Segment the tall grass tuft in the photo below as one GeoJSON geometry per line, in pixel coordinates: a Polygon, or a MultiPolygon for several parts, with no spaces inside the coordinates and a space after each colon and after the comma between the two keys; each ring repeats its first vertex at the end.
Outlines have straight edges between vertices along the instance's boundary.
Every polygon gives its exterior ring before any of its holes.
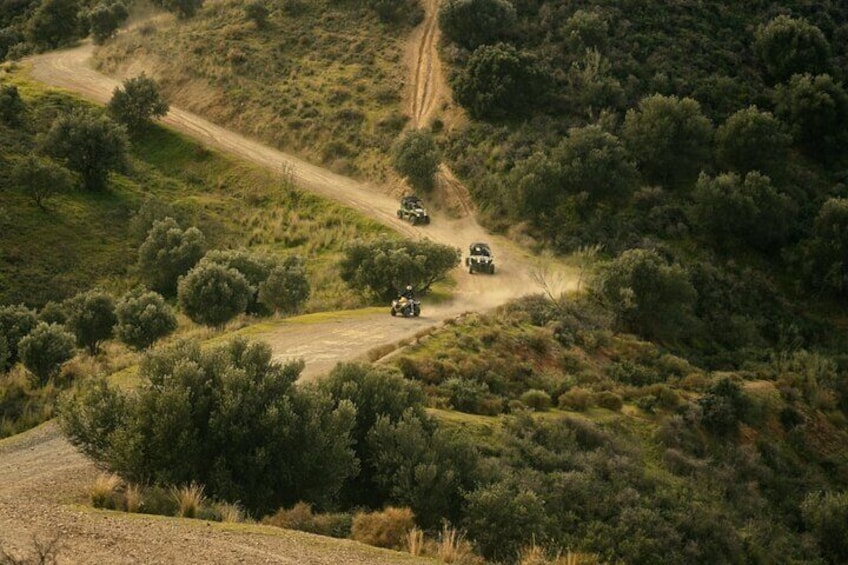
{"type": "Polygon", "coordinates": [[[122,482],[119,476],[113,474],[101,473],[89,489],[89,496],[92,504],[95,508],[114,509],[118,508],[118,491],[122,482]]]}
{"type": "Polygon", "coordinates": [[[417,527],[413,527],[407,534],[406,539],[408,552],[412,555],[417,556],[421,555],[424,549],[424,532],[417,527]]]}
{"type": "Polygon", "coordinates": [[[131,483],[126,486],[124,494],[124,507],[127,512],[134,513],[139,512],[142,502],[143,490],[141,486],[136,484],[131,483]]]}
{"type": "Polygon", "coordinates": [[[228,523],[241,523],[246,520],[246,516],[242,507],[237,503],[229,503],[224,502],[216,504],[215,509],[216,513],[220,516],[220,521],[228,523]]]}
{"type": "Polygon", "coordinates": [[[558,551],[552,556],[542,547],[538,545],[534,541],[531,545],[524,547],[519,554],[518,565],[598,565],[600,562],[594,554],[574,553],[568,550],[564,556],[561,551],[558,551]]]}
{"type": "Polygon", "coordinates": [[[181,517],[190,518],[196,517],[205,500],[204,491],[204,486],[193,482],[182,487],[171,487],[170,492],[178,507],[177,515],[181,517]]]}
{"type": "Polygon", "coordinates": [[[466,540],[463,532],[444,523],[442,528],[437,549],[436,555],[442,562],[460,565],[469,565],[477,563],[482,563],[482,559],[475,555],[470,542],[466,540]]]}

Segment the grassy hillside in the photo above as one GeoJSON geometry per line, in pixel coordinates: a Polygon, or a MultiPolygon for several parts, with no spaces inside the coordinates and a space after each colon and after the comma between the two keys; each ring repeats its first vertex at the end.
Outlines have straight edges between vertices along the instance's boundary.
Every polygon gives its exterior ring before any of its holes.
{"type": "MultiPolygon", "coordinates": [[[[537,296],[513,304],[490,316],[471,315],[425,338],[393,361],[406,377],[422,384],[440,424],[468,435],[486,456],[487,479],[500,487],[535,496],[541,515],[505,518],[488,532],[474,530],[478,499],[472,496],[465,522],[484,544],[509,544],[519,529],[550,546],[598,555],[606,562],[647,563],[661,560],[668,563],[839,562],[831,537],[843,534],[818,529],[814,508],[823,503],[822,492],[844,493],[848,480],[848,431],[846,427],[847,385],[833,358],[800,350],[749,364],[745,371],[712,372],[634,336],[615,333],[592,303],[579,299],[559,304],[537,296]]],[[[827,506],[834,520],[845,511],[827,506]]]]}
{"type": "Polygon", "coordinates": [[[154,127],[133,141],[129,171],[112,176],[109,190],[100,194],[74,191],[50,199],[44,211],[19,187],[12,186],[8,176],[13,164],[37,144],[37,139],[63,110],[87,104],[74,97],[37,86],[12,69],[3,76],[3,83],[16,85],[26,106],[26,125],[18,128],[0,126],[0,160],[4,165],[0,178],[4,187],[0,194],[0,208],[4,209],[0,266],[0,304],[25,303],[36,308],[51,300],[61,300],[95,284],[120,293],[136,281],[134,270],[138,247],[154,219],[172,214],[184,225],[198,225],[212,248],[246,247],[279,255],[296,254],[306,257],[316,305],[332,305],[342,298],[334,265],[343,244],[359,234],[382,232],[386,229],[347,210],[295,189],[288,180],[213,152],[165,129],[154,127]]]}
{"type": "Polygon", "coordinates": [[[230,1],[211,2],[193,18],[181,22],[168,15],[150,19],[106,45],[95,55],[100,71],[135,76],[141,68],[160,82],[164,94],[177,105],[281,149],[286,149],[340,173],[380,180],[386,176],[385,154],[408,118],[401,113],[401,93],[408,72],[402,57],[406,29],[380,23],[376,14],[360,3],[321,1],[270,2],[267,24],[259,28],[245,17],[244,2],[230,1]]]}

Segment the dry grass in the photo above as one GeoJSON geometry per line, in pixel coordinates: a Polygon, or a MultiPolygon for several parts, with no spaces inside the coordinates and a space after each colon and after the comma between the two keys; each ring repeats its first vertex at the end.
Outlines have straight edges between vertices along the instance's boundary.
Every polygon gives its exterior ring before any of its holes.
{"type": "Polygon", "coordinates": [[[242,507],[237,503],[224,503],[217,503],[215,507],[216,512],[220,517],[221,521],[227,523],[241,523],[246,521],[246,515],[242,507]]]}
{"type": "Polygon", "coordinates": [[[551,554],[542,547],[538,545],[534,542],[529,546],[523,548],[519,556],[518,565],[599,565],[600,562],[594,554],[575,553],[568,551],[563,555],[560,549],[551,554]]]}
{"type": "Polygon", "coordinates": [[[469,541],[465,539],[465,536],[463,532],[445,524],[442,529],[436,553],[437,556],[442,562],[460,565],[468,565],[482,561],[479,557],[474,554],[473,549],[469,541]]]}
{"type": "Polygon", "coordinates": [[[124,494],[124,506],[126,511],[132,513],[136,513],[140,510],[143,494],[143,488],[139,485],[130,483],[126,487],[124,494]]]}
{"type": "Polygon", "coordinates": [[[415,527],[413,512],[408,508],[388,507],[381,512],[365,513],[359,513],[354,516],[351,531],[351,538],[357,541],[378,547],[393,549],[402,549],[407,539],[407,534],[415,527]]]}
{"type": "Polygon", "coordinates": [[[417,556],[422,555],[425,547],[425,539],[424,532],[420,529],[414,526],[407,534],[406,538],[407,546],[407,551],[412,555],[417,556]]]}
{"type": "Polygon", "coordinates": [[[181,517],[192,518],[196,517],[205,500],[204,490],[204,486],[193,482],[182,487],[171,487],[170,494],[177,504],[178,508],[177,515],[181,517]]]}
{"type": "Polygon", "coordinates": [[[91,486],[89,490],[89,497],[93,506],[97,508],[114,509],[117,507],[118,490],[122,483],[121,478],[116,475],[102,472],[91,486]]]}

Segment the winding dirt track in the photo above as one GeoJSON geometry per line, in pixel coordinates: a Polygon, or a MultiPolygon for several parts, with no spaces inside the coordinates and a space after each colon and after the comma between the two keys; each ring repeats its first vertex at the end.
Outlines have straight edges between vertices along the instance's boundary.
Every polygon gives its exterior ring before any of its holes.
{"type": "MultiPolygon", "coordinates": [[[[0,442],[0,547],[17,555],[31,553],[34,539],[60,538],[59,563],[87,564],[120,563],[187,563],[378,564],[428,562],[402,554],[379,550],[352,542],[334,540],[259,526],[232,527],[201,521],[92,511],[74,503],[85,503],[85,493],[98,471],[65,440],[52,421],[40,427],[0,442]]],[[[472,240],[490,241],[495,251],[498,273],[492,277],[456,271],[457,287],[452,301],[435,306],[424,303],[421,319],[392,319],[386,311],[344,312],[335,317],[307,316],[254,337],[270,342],[278,359],[299,358],[306,360],[305,378],[315,378],[342,360],[359,358],[375,347],[396,343],[463,312],[487,310],[515,297],[540,290],[530,273],[538,267],[534,258],[507,240],[487,234],[469,213],[457,220],[434,214],[432,224],[418,229],[396,219],[397,201],[378,187],[353,181],[229,131],[174,106],[162,122],[206,145],[291,176],[298,186],[367,214],[410,238],[426,238],[465,249],[472,240]]],[[[416,53],[410,71],[414,77],[411,113],[417,126],[434,117],[445,95],[436,50],[436,0],[426,0],[427,18],[413,34],[411,49],[416,53]]],[[[91,70],[87,63],[94,49],[89,45],[28,59],[34,79],[76,92],[104,104],[120,82],[91,70]]],[[[468,213],[474,209],[460,183],[446,170],[442,171],[443,182],[452,183],[468,213]]],[[[561,270],[551,281],[561,283],[560,291],[573,286],[575,278],[561,270]]]]}

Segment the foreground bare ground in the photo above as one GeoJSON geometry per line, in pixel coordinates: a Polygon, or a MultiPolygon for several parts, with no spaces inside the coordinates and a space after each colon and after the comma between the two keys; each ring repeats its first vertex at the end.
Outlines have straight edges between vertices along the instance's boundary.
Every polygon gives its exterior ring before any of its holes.
{"type": "MultiPolygon", "coordinates": [[[[16,555],[30,553],[34,540],[60,539],[58,563],[206,563],[377,564],[429,562],[403,554],[380,550],[356,543],[259,526],[217,524],[203,521],[96,511],[86,507],[86,491],[99,471],[64,439],[53,422],[0,442],[0,546],[16,555]]],[[[471,241],[488,240],[497,253],[497,276],[468,275],[460,268],[454,274],[457,284],[452,300],[438,305],[425,304],[421,319],[391,319],[387,309],[301,317],[252,334],[270,343],[278,359],[300,358],[306,360],[305,378],[313,378],[326,372],[339,361],[360,358],[376,348],[404,342],[445,320],[469,311],[488,310],[515,297],[540,290],[531,273],[545,270],[558,291],[574,286],[575,276],[563,268],[541,264],[508,240],[485,233],[470,214],[472,206],[462,186],[444,169],[440,180],[462,204],[463,215],[458,219],[435,214],[431,226],[416,229],[396,219],[396,200],[383,189],[342,177],[219,127],[174,106],[162,122],[207,145],[292,177],[299,186],[362,212],[412,238],[426,238],[465,249],[471,241]]],[[[77,48],[48,54],[27,61],[34,78],[47,84],[71,90],[101,103],[107,102],[119,81],[95,72],[87,64],[93,48],[86,44],[77,48]]],[[[411,70],[415,78],[411,106],[415,124],[422,124],[434,115],[446,96],[435,53],[435,1],[428,1],[426,20],[413,36],[411,70]]]]}

